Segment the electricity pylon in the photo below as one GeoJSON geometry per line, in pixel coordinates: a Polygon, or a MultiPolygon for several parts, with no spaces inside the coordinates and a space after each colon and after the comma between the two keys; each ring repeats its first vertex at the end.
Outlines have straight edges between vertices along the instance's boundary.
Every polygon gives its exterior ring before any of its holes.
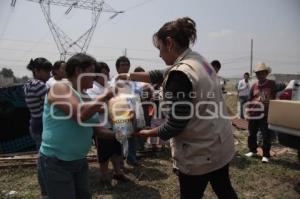
{"type": "MultiPolygon", "coordinates": [[[[114,14],[109,18],[111,19],[124,11],[117,11],[112,8],[106,4],[104,0],[26,0],[39,3],[47,23],[50,29],[51,33],[59,51],[61,60],[65,60],[69,56],[74,54],[80,52],[86,53],[92,38],[93,34],[98,23],[98,21],[102,12],[109,12],[114,14]],[[58,25],[54,23],[51,17],[51,5],[67,7],[65,14],[67,14],[73,9],[85,9],[91,11],[92,15],[92,21],[91,25],[86,32],[85,32],[76,40],[71,39],[58,25]]],[[[16,3],[16,0],[12,0],[11,5],[14,7],[16,3]]]]}

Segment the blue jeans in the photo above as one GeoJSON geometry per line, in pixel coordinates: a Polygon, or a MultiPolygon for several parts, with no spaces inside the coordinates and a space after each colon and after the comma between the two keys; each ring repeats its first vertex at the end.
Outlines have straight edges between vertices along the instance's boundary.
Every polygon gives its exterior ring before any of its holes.
{"type": "Polygon", "coordinates": [[[248,100],[248,96],[239,96],[240,108],[240,116],[243,120],[244,118],[244,105],[248,100]]]}
{"type": "Polygon", "coordinates": [[[128,140],[128,148],[127,163],[132,164],[136,164],[137,162],[136,156],[137,144],[136,137],[129,137],[128,140]]]}
{"type": "Polygon", "coordinates": [[[54,157],[50,157],[40,154],[39,163],[41,168],[42,174],[46,187],[49,199],[90,199],[91,197],[89,192],[88,175],[88,164],[86,158],[72,161],[64,161],[54,157]]]}

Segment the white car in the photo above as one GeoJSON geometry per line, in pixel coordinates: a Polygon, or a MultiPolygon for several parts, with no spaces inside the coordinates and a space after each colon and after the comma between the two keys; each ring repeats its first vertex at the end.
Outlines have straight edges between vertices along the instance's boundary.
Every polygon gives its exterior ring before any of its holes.
{"type": "MultiPolygon", "coordinates": [[[[269,122],[269,128],[274,131],[278,132],[278,137],[279,143],[285,146],[293,148],[297,150],[298,150],[298,158],[300,163],[300,128],[291,128],[289,127],[276,124],[270,124],[269,122]]],[[[281,93],[279,96],[280,101],[281,100],[286,100],[299,101],[300,103],[300,80],[291,80],[286,87],[281,93]]],[[[277,115],[278,114],[282,114],[280,115],[281,119],[284,114],[284,119],[291,120],[295,120],[295,118],[288,118],[291,117],[295,117],[290,115],[293,115],[291,114],[286,114],[282,112],[278,111],[277,115]]],[[[300,109],[296,108],[293,112],[299,113],[300,109]]],[[[270,103],[270,108],[276,109],[276,106],[272,107],[271,108],[271,104],[270,103]]],[[[283,107],[283,110],[285,110],[285,107],[283,107]]],[[[275,111],[277,110],[273,110],[271,111],[275,111]]]]}

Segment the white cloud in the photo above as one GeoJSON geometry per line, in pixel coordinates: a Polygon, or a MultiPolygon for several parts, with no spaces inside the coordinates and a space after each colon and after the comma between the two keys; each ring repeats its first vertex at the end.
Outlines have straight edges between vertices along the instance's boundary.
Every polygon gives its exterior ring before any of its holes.
{"type": "Polygon", "coordinates": [[[223,29],[219,31],[209,32],[209,37],[218,38],[219,38],[233,34],[235,31],[230,29],[223,29]]]}

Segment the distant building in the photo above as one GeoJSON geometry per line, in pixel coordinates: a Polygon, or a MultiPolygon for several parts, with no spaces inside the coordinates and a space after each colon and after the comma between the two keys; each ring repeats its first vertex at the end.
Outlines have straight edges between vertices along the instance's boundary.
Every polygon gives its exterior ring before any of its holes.
{"type": "Polygon", "coordinates": [[[0,76],[0,87],[6,87],[14,84],[14,77],[4,77],[1,73],[0,76]]]}

